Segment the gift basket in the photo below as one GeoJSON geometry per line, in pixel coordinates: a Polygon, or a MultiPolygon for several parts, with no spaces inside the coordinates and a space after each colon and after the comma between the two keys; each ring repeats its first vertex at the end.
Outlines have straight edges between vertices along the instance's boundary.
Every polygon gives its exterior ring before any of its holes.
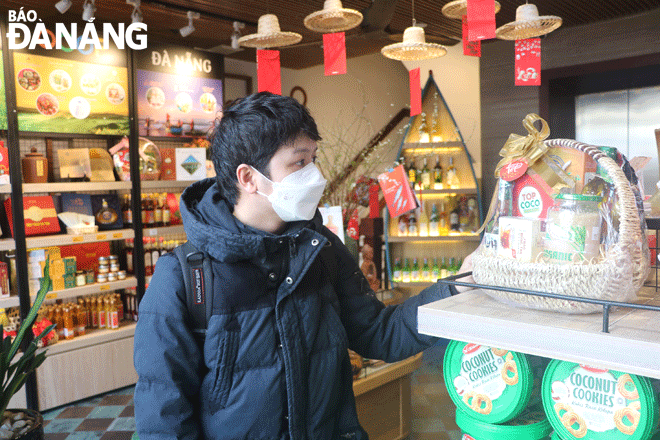
{"type": "MultiPolygon", "coordinates": [[[[645,237],[645,226],[639,191],[614,158],[627,167],[627,160],[613,148],[592,146],[572,140],[563,139],[545,140],[549,134],[548,125],[539,117],[531,113],[523,122],[529,133],[526,137],[511,135],[500,154],[504,157],[497,167],[498,186],[484,224],[485,232],[481,243],[473,257],[473,278],[480,284],[618,302],[628,302],[634,300],[649,271],[649,252],[645,237]],[[533,124],[541,120],[542,130],[538,131],[533,124]]],[[[487,289],[487,293],[497,299],[517,306],[568,313],[590,313],[602,311],[602,305],[487,289]]]]}

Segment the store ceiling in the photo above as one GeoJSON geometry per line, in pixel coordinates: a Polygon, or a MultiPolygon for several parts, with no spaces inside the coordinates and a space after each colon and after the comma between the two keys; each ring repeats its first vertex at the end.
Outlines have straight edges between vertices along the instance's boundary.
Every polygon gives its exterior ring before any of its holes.
{"type": "MultiPolygon", "coordinates": [[[[278,16],[282,30],[297,32],[303,35],[303,42],[295,47],[281,48],[281,67],[299,69],[323,63],[323,55],[321,47],[322,35],[308,30],[303,25],[304,16],[323,8],[323,0],[296,1],[289,0],[142,0],[143,21],[148,25],[150,42],[160,42],[206,49],[214,48],[231,58],[255,61],[255,49],[249,49],[233,52],[230,47],[233,20],[238,20],[247,23],[242,35],[256,32],[256,24],[260,15],[270,12],[278,16]],[[188,8],[201,13],[201,18],[194,22],[195,32],[185,39],[179,35],[178,29],[187,24],[186,12],[188,8]]],[[[359,10],[366,14],[362,27],[347,32],[347,57],[353,57],[377,52],[385,45],[401,40],[401,35],[405,28],[411,25],[411,0],[373,0],[344,0],[342,6],[359,10]]],[[[535,0],[541,15],[557,15],[563,18],[563,28],[601,21],[652,10],[660,7],[658,0],[626,0],[589,2],[582,0],[535,0]]],[[[458,43],[461,33],[460,21],[445,18],[440,11],[449,0],[415,0],[415,19],[426,24],[427,41],[451,45],[458,43]]],[[[7,9],[35,9],[44,21],[79,21],[82,11],[82,0],[74,0],[74,6],[61,16],[54,7],[57,0],[4,0],[7,9]]],[[[96,19],[100,21],[129,22],[132,8],[125,0],[96,0],[96,19]]],[[[515,19],[515,10],[524,0],[498,0],[503,7],[497,16],[497,27],[515,19]]]]}

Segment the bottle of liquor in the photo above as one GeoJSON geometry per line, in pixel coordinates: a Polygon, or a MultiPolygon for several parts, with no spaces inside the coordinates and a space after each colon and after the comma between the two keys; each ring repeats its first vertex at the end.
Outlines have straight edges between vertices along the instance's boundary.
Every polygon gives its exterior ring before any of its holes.
{"type": "Polygon", "coordinates": [[[155,227],[155,208],[153,198],[153,194],[149,194],[147,197],[146,210],[146,226],[147,228],[151,228],[155,227]]]}
{"type": "Polygon", "coordinates": [[[408,224],[409,218],[407,214],[404,214],[400,216],[399,215],[397,223],[398,229],[398,234],[396,235],[403,237],[408,235],[408,224]]]}
{"type": "Polygon", "coordinates": [[[423,113],[421,115],[421,122],[419,128],[420,143],[428,143],[430,142],[430,138],[429,127],[427,122],[426,115],[427,114],[423,113]]]}
{"type": "Polygon", "coordinates": [[[454,165],[453,161],[453,157],[449,157],[449,165],[446,172],[447,187],[450,188],[455,189],[460,187],[460,182],[457,175],[457,171],[454,165]]]}
{"type": "Polygon", "coordinates": [[[107,324],[107,319],[106,321],[107,316],[106,307],[103,298],[99,297],[98,299],[97,297],[97,302],[98,320],[99,328],[102,329],[106,328],[107,324]]]}
{"type": "Polygon", "coordinates": [[[404,265],[401,272],[402,276],[402,282],[405,283],[409,283],[411,280],[411,269],[410,265],[409,260],[407,257],[404,261],[404,265]]]}
{"type": "Polygon", "coordinates": [[[480,222],[476,207],[477,206],[477,202],[475,198],[469,198],[467,203],[468,205],[468,232],[474,233],[480,228],[479,224],[480,222]]]}
{"type": "Polygon", "coordinates": [[[123,199],[122,211],[122,215],[124,227],[129,228],[132,226],[132,213],[131,198],[130,194],[124,194],[123,199]]]}
{"type": "Polygon", "coordinates": [[[442,257],[442,260],[440,270],[440,278],[445,278],[449,275],[445,257],[442,257]]]}
{"type": "Polygon", "coordinates": [[[425,237],[429,235],[429,218],[426,213],[425,202],[423,202],[420,211],[418,221],[418,228],[419,236],[425,237]]]}
{"type": "Polygon", "coordinates": [[[457,270],[456,264],[456,260],[453,256],[449,259],[449,263],[447,267],[448,274],[449,276],[454,275],[456,274],[457,270]]]}
{"type": "Polygon", "coordinates": [[[453,232],[460,232],[460,227],[459,214],[460,208],[458,202],[455,207],[451,212],[449,215],[449,223],[450,231],[453,232]]]}
{"type": "Polygon", "coordinates": [[[431,274],[431,280],[432,282],[436,282],[440,277],[440,267],[439,267],[437,258],[434,258],[433,263],[431,274]]]}
{"type": "Polygon", "coordinates": [[[431,215],[429,219],[429,235],[432,236],[439,236],[439,213],[438,215],[437,205],[434,203],[432,206],[432,210],[431,215]]]}
{"type": "Polygon", "coordinates": [[[141,194],[141,218],[143,227],[147,227],[147,194],[142,193],[144,194],[141,194]]]}
{"type": "Polygon", "coordinates": [[[427,158],[425,157],[424,156],[423,163],[423,167],[421,173],[421,189],[426,190],[431,189],[431,171],[428,166],[427,158]]]}
{"type": "Polygon", "coordinates": [[[109,207],[109,204],[104,197],[102,200],[102,206],[100,210],[95,214],[96,224],[108,226],[111,225],[117,221],[119,217],[117,212],[113,208],[109,207]]]}
{"type": "Polygon", "coordinates": [[[408,169],[408,178],[410,182],[412,190],[416,189],[417,175],[417,170],[415,166],[415,162],[413,157],[410,161],[410,166],[408,169]]]}
{"type": "Polygon", "coordinates": [[[171,222],[171,212],[169,208],[169,206],[167,202],[167,193],[162,193],[161,197],[163,202],[162,210],[163,226],[169,226],[171,222]]]}
{"type": "Polygon", "coordinates": [[[125,241],[125,253],[126,261],[127,273],[131,274],[134,273],[134,252],[133,245],[134,239],[130,238],[125,241]]]}
{"type": "Polygon", "coordinates": [[[160,255],[160,250],[157,243],[156,244],[156,239],[157,238],[153,237],[150,239],[151,245],[151,254],[152,274],[155,269],[157,260],[159,259],[160,255]]]}
{"type": "Polygon", "coordinates": [[[153,274],[152,257],[151,251],[150,242],[147,237],[143,237],[144,254],[145,274],[148,276],[153,274]]]}
{"type": "Polygon", "coordinates": [[[440,157],[438,156],[437,155],[436,164],[433,170],[433,177],[434,181],[433,188],[437,190],[442,189],[443,189],[443,170],[440,164],[440,157]]]}
{"type": "Polygon", "coordinates": [[[466,196],[461,196],[459,200],[459,231],[463,233],[469,232],[469,212],[468,201],[466,196]]]}
{"type": "Polygon", "coordinates": [[[418,224],[415,211],[414,209],[410,214],[408,220],[408,236],[418,236],[419,231],[418,230],[418,224]]]}
{"type": "Polygon", "coordinates": [[[108,317],[109,315],[108,324],[108,328],[113,329],[119,329],[119,313],[116,302],[114,297],[109,300],[108,305],[108,317]]]}
{"type": "Polygon", "coordinates": [[[443,140],[442,131],[442,127],[441,118],[439,113],[437,103],[434,107],[433,116],[431,123],[431,142],[442,142],[443,140]]]}
{"type": "Polygon", "coordinates": [[[431,273],[430,268],[428,264],[428,260],[429,259],[425,258],[423,260],[423,264],[421,272],[421,281],[422,281],[426,282],[431,281],[431,273]]]}
{"type": "Polygon", "coordinates": [[[419,267],[417,258],[413,258],[413,264],[411,272],[411,282],[419,282],[420,280],[420,269],[419,267]]]}
{"type": "Polygon", "coordinates": [[[400,260],[401,259],[397,258],[396,257],[393,269],[392,277],[392,281],[395,282],[401,282],[402,280],[402,270],[400,260]]]}
{"type": "Polygon", "coordinates": [[[439,235],[448,235],[449,231],[449,215],[447,211],[444,198],[441,201],[439,217],[439,235]]]}
{"type": "Polygon", "coordinates": [[[155,194],[154,197],[154,226],[159,227],[163,226],[163,206],[160,194],[155,194]]]}

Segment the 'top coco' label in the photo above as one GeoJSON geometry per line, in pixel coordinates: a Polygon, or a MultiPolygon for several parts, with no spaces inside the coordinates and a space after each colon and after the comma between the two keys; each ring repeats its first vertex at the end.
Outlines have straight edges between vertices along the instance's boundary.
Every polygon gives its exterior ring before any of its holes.
{"type": "Polygon", "coordinates": [[[495,355],[493,351],[490,347],[471,344],[467,344],[463,349],[463,355],[461,359],[461,365],[460,374],[454,380],[454,385],[458,394],[464,398],[468,393],[473,392],[479,395],[485,395],[492,401],[501,396],[506,387],[506,383],[502,379],[502,372],[504,361],[500,356],[495,355]]]}
{"type": "Polygon", "coordinates": [[[581,365],[573,370],[566,379],[553,382],[551,388],[551,396],[554,403],[554,410],[564,426],[574,435],[579,438],[585,437],[587,430],[595,432],[604,432],[617,429],[625,434],[630,435],[636,430],[639,419],[640,404],[636,390],[630,390],[630,386],[635,387],[629,375],[623,375],[618,378],[609,371],[581,365]],[[621,394],[621,390],[629,397],[637,397],[631,402],[621,394]]]}

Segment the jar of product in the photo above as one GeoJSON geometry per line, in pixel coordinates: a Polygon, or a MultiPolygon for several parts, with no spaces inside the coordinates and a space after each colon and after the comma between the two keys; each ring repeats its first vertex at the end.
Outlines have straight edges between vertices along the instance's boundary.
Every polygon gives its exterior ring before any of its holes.
{"type": "Polygon", "coordinates": [[[117,278],[118,280],[122,280],[126,279],[126,271],[121,270],[117,272],[117,278]]]}
{"type": "Polygon", "coordinates": [[[456,423],[463,433],[463,440],[471,439],[476,440],[549,440],[552,428],[546,417],[542,407],[538,405],[534,407],[529,407],[518,417],[504,424],[491,424],[475,419],[465,412],[461,411],[456,411],[456,423]]]}
{"type": "Polygon", "coordinates": [[[96,277],[96,282],[99,283],[104,283],[108,281],[108,279],[107,274],[102,273],[98,273],[96,277]]]}
{"type": "Polygon", "coordinates": [[[85,272],[81,270],[76,272],[76,286],[84,286],[86,283],[86,279],[85,272]]]}
{"type": "Polygon", "coordinates": [[[118,256],[116,255],[110,255],[108,258],[108,260],[110,265],[114,264],[118,264],[118,256]]]}
{"type": "Polygon", "coordinates": [[[598,207],[601,197],[595,195],[557,194],[554,205],[547,210],[546,233],[544,237],[544,255],[549,262],[559,264],[569,264],[589,261],[599,256],[599,250],[601,235],[601,218],[598,207]]]}
{"type": "Polygon", "coordinates": [[[98,273],[101,274],[105,274],[109,273],[109,266],[106,264],[100,264],[98,267],[98,273]]]}
{"type": "Polygon", "coordinates": [[[115,273],[119,271],[120,269],[119,264],[113,263],[110,266],[110,272],[114,272],[115,273]]]}
{"type": "Polygon", "coordinates": [[[500,424],[511,420],[521,414],[526,407],[540,404],[540,385],[547,359],[487,346],[455,341],[451,341],[446,348],[443,364],[444,381],[450,397],[459,410],[465,412],[474,419],[491,424],[500,424]]]}
{"type": "Polygon", "coordinates": [[[560,439],[583,438],[597,440],[606,439],[649,440],[657,427],[659,406],[657,397],[648,378],[606,369],[602,369],[565,361],[551,360],[543,377],[542,396],[545,413],[560,439]]]}
{"type": "Polygon", "coordinates": [[[95,282],[95,274],[93,270],[89,270],[85,272],[86,278],[86,284],[94,284],[95,282]]]}
{"type": "Polygon", "coordinates": [[[98,258],[99,265],[108,265],[109,263],[109,257],[103,256],[102,256],[98,258]]]}
{"type": "Polygon", "coordinates": [[[107,273],[107,280],[108,282],[112,282],[117,281],[117,276],[116,272],[111,272],[107,273]]]}

